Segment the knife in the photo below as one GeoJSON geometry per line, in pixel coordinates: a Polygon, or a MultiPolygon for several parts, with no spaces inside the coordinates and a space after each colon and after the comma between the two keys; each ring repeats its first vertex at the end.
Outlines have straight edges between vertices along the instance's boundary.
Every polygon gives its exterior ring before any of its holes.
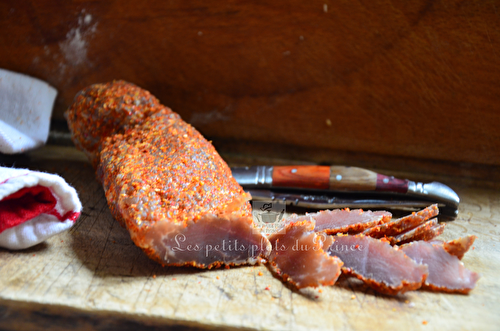
{"type": "Polygon", "coordinates": [[[349,207],[370,208],[391,208],[404,207],[417,208],[424,207],[430,203],[438,203],[440,210],[440,214],[450,220],[455,219],[458,214],[458,209],[460,198],[451,188],[439,182],[423,183],[382,175],[366,169],[355,167],[339,166],[297,165],[295,166],[265,166],[237,167],[231,168],[233,176],[240,185],[252,195],[254,200],[281,200],[294,205],[318,209],[349,207]]]}

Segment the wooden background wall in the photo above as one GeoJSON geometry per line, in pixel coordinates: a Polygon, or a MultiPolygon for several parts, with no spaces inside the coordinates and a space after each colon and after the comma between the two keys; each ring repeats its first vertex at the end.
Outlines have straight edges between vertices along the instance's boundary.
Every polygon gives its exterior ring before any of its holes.
{"type": "Polygon", "coordinates": [[[339,153],[464,162],[500,166],[500,1],[483,0],[449,1],[360,0],[310,1],[184,1],[180,0],[126,1],[5,0],[0,3],[0,67],[28,74],[46,80],[59,90],[54,116],[60,120],[77,91],[90,84],[115,79],[125,79],[149,90],[210,138],[224,146],[224,140],[236,149],[259,144],[271,150],[276,146],[282,146],[281,153],[319,149],[339,153]]]}

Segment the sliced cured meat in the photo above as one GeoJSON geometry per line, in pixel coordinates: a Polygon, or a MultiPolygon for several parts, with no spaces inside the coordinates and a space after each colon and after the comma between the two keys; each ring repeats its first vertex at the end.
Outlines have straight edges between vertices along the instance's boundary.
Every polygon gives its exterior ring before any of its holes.
{"type": "Polygon", "coordinates": [[[157,99],[148,92],[134,85],[121,81],[106,84],[97,84],[80,91],[66,114],[75,144],[87,153],[97,169],[98,178],[102,181],[108,203],[114,217],[127,228],[135,244],[141,248],[153,259],[164,265],[190,265],[202,268],[218,266],[222,264],[233,265],[256,262],[259,256],[268,254],[270,245],[266,238],[254,229],[251,213],[251,207],[244,192],[232,176],[229,168],[209,142],[195,129],[181,119],[179,115],[159,103],[157,99]]]}
{"type": "Polygon", "coordinates": [[[432,220],[428,221],[421,225],[417,226],[417,227],[402,233],[396,236],[392,237],[385,238],[393,245],[400,243],[403,243],[416,240],[413,238],[418,238],[428,232],[432,228],[438,224],[437,218],[432,220]]]}
{"type": "Polygon", "coordinates": [[[397,219],[391,221],[378,226],[373,227],[364,231],[363,233],[368,236],[376,238],[388,237],[395,236],[418,226],[428,220],[438,215],[439,211],[437,204],[434,204],[418,212],[415,212],[410,215],[397,219]]]}
{"type": "Polygon", "coordinates": [[[411,238],[407,240],[404,240],[398,243],[400,245],[415,241],[427,241],[431,240],[440,235],[443,233],[446,225],[445,223],[440,223],[442,224],[436,224],[432,226],[429,228],[425,228],[420,231],[420,233],[416,234],[411,238]]]}
{"type": "Polygon", "coordinates": [[[470,236],[462,237],[446,242],[441,241],[443,240],[433,240],[429,243],[435,244],[442,245],[445,250],[452,255],[457,256],[461,260],[465,254],[470,248],[474,242],[478,238],[474,235],[468,235],[470,236]]]}
{"type": "Polygon", "coordinates": [[[442,246],[433,244],[423,241],[417,241],[400,247],[400,249],[407,255],[421,265],[427,265],[429,270],[429,275],[425,281],[423,287],[433,290],[446,292],[463,293],[467,293],[474,288],[476,283],[480,277],[478,274],[465,268],[457,257],[448,253],[442,246]]]}
{"type": "Polygon", "coordinates": [[[269,240],[272,246],[272,250],[268,258],[271,268],[285,280],[293,284],[298,288],[311,287],[316,287],[320,285],[334,285],[341,272],[342,263],[338,258],[329,256],[324,249],[330,246],[333,242],[332,237],[321,234],[314,233],[315,226],[314,221],[306,220],[288,222],[284,230],[275,233],[269,236],[269,240]]]}
{"type": "Polygon", "coordinates": [[[344,264],[342,268],[342,272],[356,277],[377,291],[383,293],[393,295],[420,288],[427,277],[428,272],[426,266],[417,264],[411,259],[406,256],[403,252],[393,248],[388,242],[361,235],[354,236],[333,236],[334,242],[327,250],[330,255],[339,257],[344,264]]]}
{"type": "Polygon", "coordinates": [[[461,260],[465,254],[470,248],[473,245],[474,241],[478,238],[474,235],[470,235],[465,237],[461,237],[457,239],[446,242],[445,242],[443,246],[446,251],[451,254],[457,256],[457,258],[461,260]]]}
{"type": "Polygon", "coordinates": [[[386,211],[378,211],[374,212],[370,211],[364,211],[360,209],[353,210],[345,209],[341,210],[338,209],[334,210],[327,210],[316,213],[308,214],[311,217],[316,221],[315,231],[323,231],[328,234],[345,233],[358,233],[368,228],[374,227],[374,226],[388,222],[391,218],[392,214],[386,211]]]}

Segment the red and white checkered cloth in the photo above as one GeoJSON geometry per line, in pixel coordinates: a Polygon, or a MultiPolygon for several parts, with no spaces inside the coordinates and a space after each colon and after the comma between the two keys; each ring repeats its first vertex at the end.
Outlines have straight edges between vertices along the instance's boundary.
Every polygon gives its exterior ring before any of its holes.
{"type": "Polygon", "coordinates": [[[70,228],[77,220],[81,212],[82,206],[75,189],[66,183],[64,179],[57,175],[23,169],[19,169],[0,167],[0,247],[11,249],[23,249],[36,245],[57,234],[70,228]]]}

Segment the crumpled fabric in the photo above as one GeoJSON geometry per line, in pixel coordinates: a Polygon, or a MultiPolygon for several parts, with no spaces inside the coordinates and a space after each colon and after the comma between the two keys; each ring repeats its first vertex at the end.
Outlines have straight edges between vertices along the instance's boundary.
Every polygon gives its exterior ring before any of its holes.
{"type": "Polygon", "coordinates": [[[75,189],[68,184],[65,180],[58,175],[24,169],[0,167],[0,247],[15,250],[28,248],[44,241],[51,237],[71,228],[77,220],[82,210],[82,206],[75,189]]]}
{"type": "Polygon", "coordinates": [[[48,138],[51,115],[55,99],[57,94],[57,90],[41,80],[21,74],[2,69],[0,69],[0,152],[7,154],[21,153],[45,144],[48,138]]]}

